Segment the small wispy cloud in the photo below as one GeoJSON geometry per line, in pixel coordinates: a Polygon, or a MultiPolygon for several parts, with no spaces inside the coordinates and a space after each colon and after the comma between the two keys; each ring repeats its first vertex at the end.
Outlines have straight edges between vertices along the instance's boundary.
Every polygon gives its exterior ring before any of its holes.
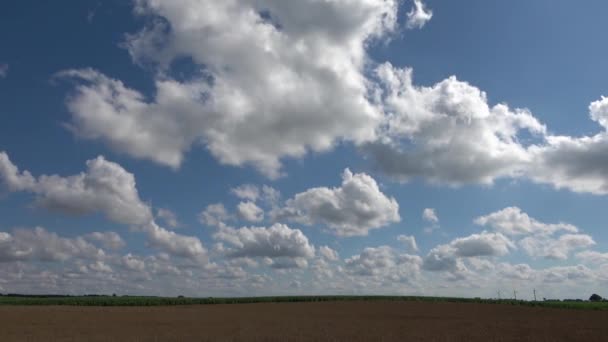
{"type": "Polygon", "coordinates": [[[407,13],[407,18],[406,27],[409,29],[421,29],[427,22],[431,20],[433,16],[433,12],[429,9],[427,9],[424,3],[420,0],[414,0],[414,7],[412,7],[411,11],[407,13]]]}
{"type": "Polygon", "coordinates": [[[0,78],[5,78],[7,76],[9,68],[9,65],[4,63],[0,63],[0,78]]]}

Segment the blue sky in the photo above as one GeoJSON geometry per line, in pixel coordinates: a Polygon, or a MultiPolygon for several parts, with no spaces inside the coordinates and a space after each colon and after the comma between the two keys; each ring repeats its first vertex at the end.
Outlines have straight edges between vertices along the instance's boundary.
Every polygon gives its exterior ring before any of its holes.
{"type": "Polygon", "coordinates": [[[0,16],[0,218],[0,292],[71,293],[124,293],[208,295],[361,293],[490,296],[517,288],[522,295],[537,287],[545,297],[584,297],[605,285],[608,278],[608,238],[604,232],[608,162],[608,107],[605,58],[608,47],[601,43],[608,26],[602,15],[608,8],[602,1],[459,1],[303,1],[296,3],[236,0],[232,5],[210,1],[139,1],[75,1],[61,5],[24,1],[6,5],[0,16]]]}

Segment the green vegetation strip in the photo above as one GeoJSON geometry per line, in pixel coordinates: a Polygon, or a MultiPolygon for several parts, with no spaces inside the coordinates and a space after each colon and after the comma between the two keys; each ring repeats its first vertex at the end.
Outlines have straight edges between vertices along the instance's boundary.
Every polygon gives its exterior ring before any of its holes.
{"type": "Polygon", "coordinates": [[[12,296],[0,296],[0,305],[60,305],[83,306],[156,306],[179,305],[200,305],[223,304],[303,302],[352,301],[398,301],[421,302],[449,302],[472,303],[501,304],[540,307],[597,310],[608,310],[608,302],[568,301],[538,301],[502,300],[471,298],[429,297],[401,296],[293,296],[217,298],[213,297],[203,298],[161,297],[115,296],[12,296]]]}

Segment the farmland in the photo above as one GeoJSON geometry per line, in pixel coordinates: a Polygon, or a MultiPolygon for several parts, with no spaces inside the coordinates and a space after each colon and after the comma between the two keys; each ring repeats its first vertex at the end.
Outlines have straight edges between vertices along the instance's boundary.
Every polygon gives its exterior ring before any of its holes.
{"type": "MultiPolygon", "coordinates": [[[[0,341],[213,341],[217,340],[238,341],[327,341],[520,341],[603,341],[608,334],[608,310],[569,310],[535,305],[529,302],[506,302],[497,305],[489,301],[419,297],[287,297],[232,299],[207,298],[203,299],[173,298],[191,305],[167,305],[170,298],[142,297],[123,298],[118,297],[20,298],[29,302],[18,303],[11,297],[3,297],[3,303],[11,305],[0,305],[0,341]],[[33,303],[34,298],[49,305],[21,305],[33,303]],[[137,302],[148,306],[133,305],[137,302]],[[14,300],[8,304],[6,298],[14,300]],[[89,302],[80,302],[84,298],[89,302]]],[[[578,308],[601,308],[587,306],[593,303],[580,302],[578,308]]]]}
{"type": "Polygon", "coordinates": [[[5,295],[0,297],[0,305],[47,305],[80,306],[154,306],[236,304],[305,302],[374,301],[419,302],[441,302],[464,303],[496,304],[553,308],[592,310],[608,310],[608,301],[592,302],[579,300],[575,301],[532,301],[505,299],[500,300],[494,299],[449,297],[403,296],[285,296],[263,297],[209,297],[199,298],[175,297],[133,296],[108,296],[104,295],[70,296],[46,295],[33,296],[21,295],[5,295]]]}

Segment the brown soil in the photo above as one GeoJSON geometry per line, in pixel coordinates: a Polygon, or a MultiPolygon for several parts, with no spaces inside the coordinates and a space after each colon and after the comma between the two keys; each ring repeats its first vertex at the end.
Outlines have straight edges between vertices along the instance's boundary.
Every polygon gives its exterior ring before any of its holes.
{"type": "Polygon", "coordinates": [[[263,341],[506,341],[608,341],[608,312],[538,308],[503,305],[456,303],[376,302],[327,302],[323,303],[280,303],[155,307],[72,307],[46,306],[0,306],[0,341],[263,341]]]}

